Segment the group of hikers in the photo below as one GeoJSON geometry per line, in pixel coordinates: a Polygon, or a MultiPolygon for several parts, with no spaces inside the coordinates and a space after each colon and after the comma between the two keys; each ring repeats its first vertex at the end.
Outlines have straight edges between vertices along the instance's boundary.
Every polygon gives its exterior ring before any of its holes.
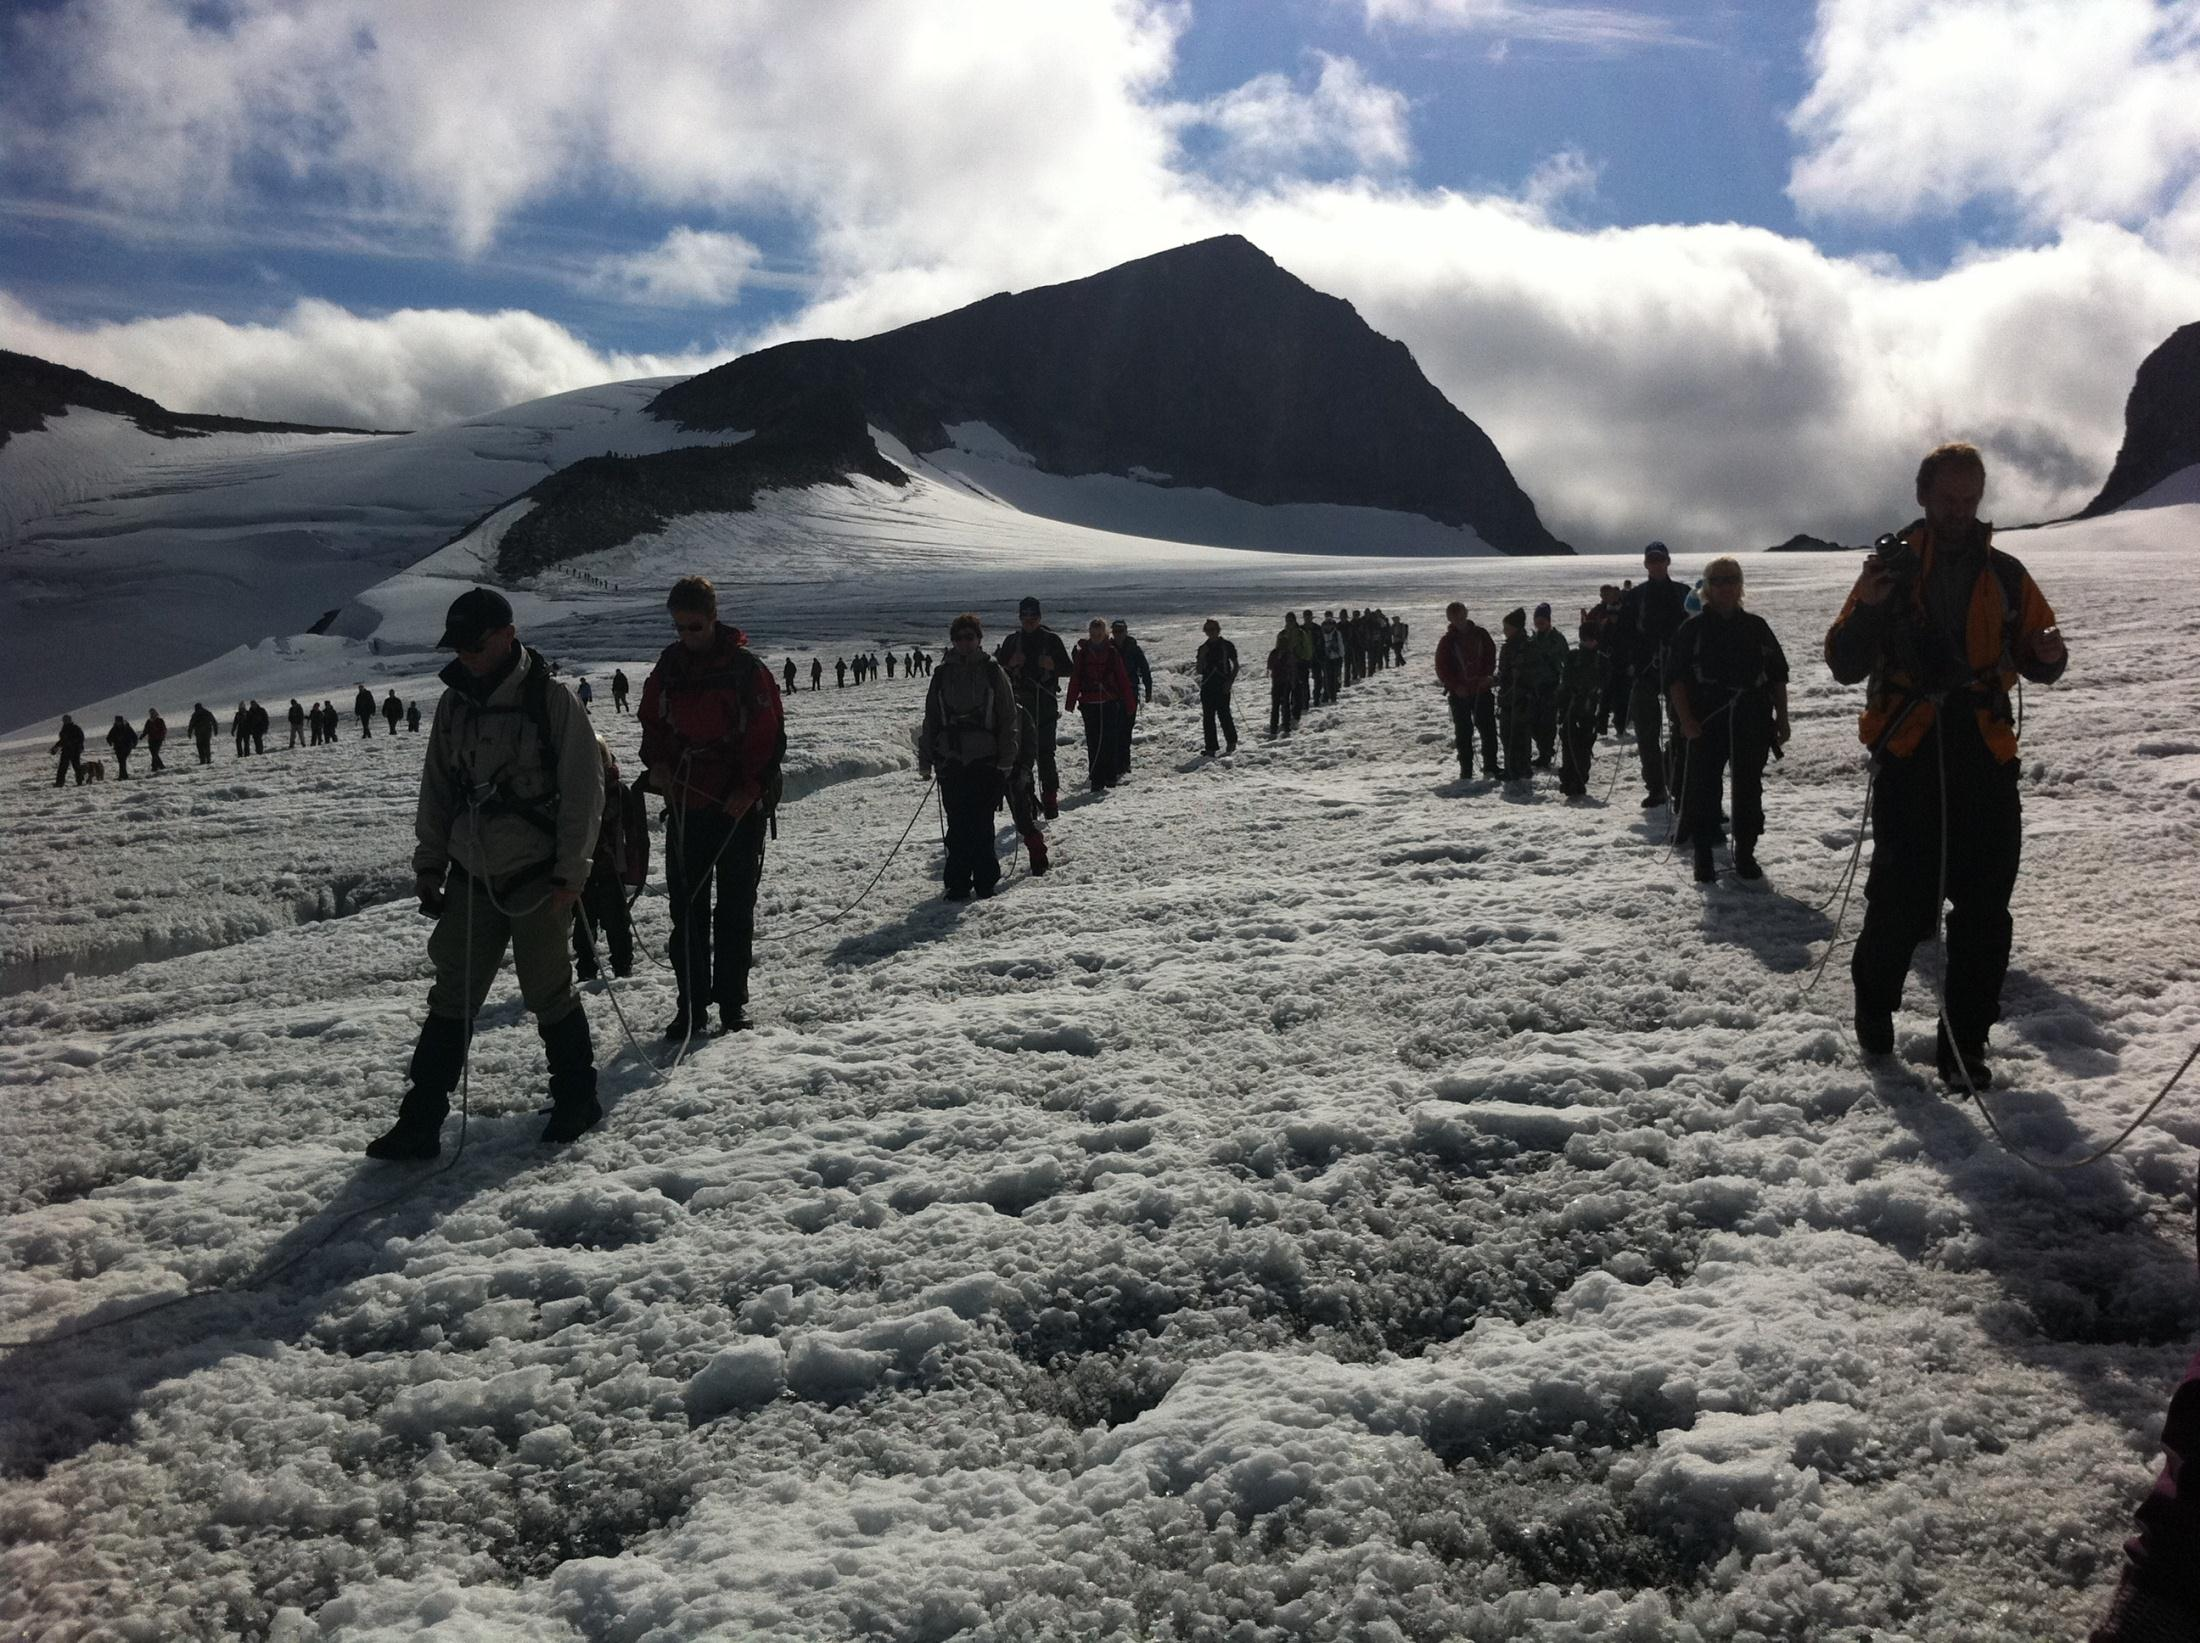
{"type": "MultiPolygon", "coordinates": [[[[1379,609],[1327,611],[1318,625],[1310,608],[1286,612],[1265,664],[1270,683],[1270,737],[1291,734],[1311,707],[1334,703],[1343,684],[1356,682],[1389,666],[1403,666],[1408,626],[1402,618],[1392,618],[1379,609]]],[[[1236,746],[1235,728],[1228,715],[1226,688],[1220,720],[1230,749],[1236,746]]],[[[1207,662],[1197,663],[1204,708],[1211,675],[1207,662]]],[[[1236,674],[1236,651],[1228,648],[1226,659],[1231,679],[1236,674]]],[[[1212,728],[1207,732],[1208,752],[1216,752],[1212,728]]]]}
{"type": "MultiPolygon", "coordinates": [[[[148,775],[166,770],[161,753],[167,737],[167,723],[157,708],[149,708],[142,729],[118,714],[103,738],[111,753],[116,779],[127,780],[129,759],[142,745],[148,756],[148,775]]],[[[86,734],[70,715],[64,714],[57,739],[48,751],[59,758],[53,786],[60,787],[73,776],[77,786],[104,777],[104,765],[85,761],[86,734]]],[[[287,712],[290,748],[337,741],[340,716],[333,702],[325,700],[309,708],[293,698],[287,712]]],[[[417,702],[407,705],[391,690],[379,704],[363,684],[353,702],[362,737],[371,737],[373,719],[382,717],[393,737],[402,723],[417,733],[422,719],[417,702]]],[[[236,758],[265,753],[272,724],[271,714],[257,699],[237,702],[229,727],[236,758]]],[[[213,741],[220,727],[216,715],[201,702],[195,704],[185,726],[202,766],[213,763],[213,741]]]]}
{"type": "Polygon", "coordinates": [[[1725,822],[1720,793],[1731,768],[1733,859],[1738,877],[1761,878],[1753,850],[1763,831],[1762,782],[1767,759],[1779,757],[1789,737],[1787,658],[1767,622],[1742,607],[1744,571],[1733,557],[1713,558],[1693,591],[1672,579],[1670,549],[1655,540],[1644,549],[1644,581],[1601,588],[1599,603],[1580,611],[1573,646],[1554,624],[1550,605],[1512,609],[1501,618],[1501,642],[1471,620],[1463,601],[1450,604],[1434,665],[1450,706],[1460,778],[1486,780],[1522,784],[1557,760],[1561,791],[1571,800],[1585,799],[1596,742],[1609,730],[1636,741],[1647,811],[1675,805],[1674,842],[1693,846],[1696,879],[1712,883],[1725,822]]]}
{"type": "MultiPolygon", "coordinates": [[[[438,647],[452,651],[424,762],[413,861],[434,978],[395,1123],[366,1148],[378,1160],[433,1159],[478,1012],[508,949],[545,1046],[551,1107],[543,1142],[570,1143],[602,1121],[593,1043],[573,977],[602,932],[618,974],[632,963],[625,900],[648,793],[665,806],[668,950],[678,1001],[666,1038],[747,1028],[756,900],[786,746],[780,679],[721,613],[710,582],[684,576],[666,598],[673,633],[640,692],[641,772],[630,788],[588,718],[585,698],[518,638],[508,601],[474,587],[452,602],[438,647]]],[[[2048,602],[1978,517],[1987,472],[1976,448],[1956,443],[1929,452],[1915,478],[1922,516],[1878,544],[1824,636],[1822,655],[1835,680],[1867,688],[1858,734],[1871,759],[1872,854],[1863,927],[1850,958],[1856,1044],[1867,1060],[1887,1057],[1913,952],[1948,912],[1935,1059],[1949,1087],[1988,1088],[1987,1046],[2009,961],[2021,827],[2014,690],[2059,679],[2068,657],[2048,602]]],[[[1433,663],[1450,707],[1460,777],[1517,783],[1557,761],[1563,792],[1581,798],[1597,737],[1633,727],[1647,809],[1675,804],[1674,838],[1693,846],[1698,880],[1714,879],[1728,771],[1735,872],[1756,878],[1763,769],[1789,739],[1787,658],[1767,623],[1744,608],[1741,564],[1713,557],[1694,593],[1672,579],[1669,549],[1649,544],[1642,583],[1604,589],[1566,642],[1546,605],[1505,613],[1497,642],[1453,602],[1433,663]]],[[[989,652],[975,612],[953,618],[943,659],[903,658],[929,679],[916,762],[937,783],[946,820],[947,899],[990,895],[1001,877],[993,821],[1004,802],[1039,875],[1048,869],[1043,820],[1058,815],[1057,729],[1065,708],[1082,715],[1088,786],[1103,795],[1127,776],[1135,714],[1154,695],[1151,665],[1125,622],[1094,619],[1073,649],[1045,624],[1038,599],[1021,600],[1017,625],[989,652]]],[[[2097,1637],[2137,1639],[2152,1616],[2200,1613],[2200,1512],[2180,1489],[2179,1458],[2200,1444],[2200,1361],[2170,1407],[2169,1466],[2141,1514],[2114,1610],[2097,1637]]],[[[1269,653],[1272,733],[1282,736],[1344,684],[1404,661],[1407,624],[1376,610],[1314,614],[1291,612],[1269,653]]],[[[1234,749],[1235,647],[1210,618],[1195,660],[1206,754],[1234,749]]],[[[212,726],[202,706],[192,720],[203,754],[212,726]]],[[[629,698],[623,670],[612,681],[620,712],[629,698]]],[[[158,759],[158,714],[144,733],[158,759]]],[[[362,735],[374,705],[360,690],[362,735]]]]}

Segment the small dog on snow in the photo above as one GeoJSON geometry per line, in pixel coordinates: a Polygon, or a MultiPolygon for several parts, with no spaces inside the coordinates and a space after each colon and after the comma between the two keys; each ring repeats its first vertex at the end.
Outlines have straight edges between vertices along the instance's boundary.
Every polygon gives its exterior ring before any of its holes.
{"type": "Polygon", "coordinates": [[[86,781],[91,782],[103,782],[105,778],[104,765],[103,761],[97,760],[86,760],[82,762],[86,781]]]}

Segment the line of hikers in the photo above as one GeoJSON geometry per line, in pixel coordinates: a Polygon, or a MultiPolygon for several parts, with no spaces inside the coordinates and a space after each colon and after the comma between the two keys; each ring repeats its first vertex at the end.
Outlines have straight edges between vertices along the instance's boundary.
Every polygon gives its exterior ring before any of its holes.
{"type": "MultiPolygon", "coordinates": [[[[1311,607],[1296,612],[1287,611],[1265,664],[1270,683],[1269,736],[1289,735],[1311,707],[1335,702],[1342,684],[1358,681],[1381,669],[1403,665],[1409,626],[1402,618],[1392,618],[1379,609],[1327,611],[1317,625],[1311,607]]],[[[1235,749],[1234,727],[1228,735],[1229,747],[1235,749]]],[[[1201,667],[1203,690],[1207,671],[1201,667]]],[[[1208,752],[1214,752],[1210,732],[1208,752]]]]}
{"type": "MultiPolygon", "coordinates": [[[[149,708],[142,729],[118,714],[103,738],[112,756],[116,780],[129,779],[128,761],[141,745],[149,757],[148,774],[166,771],[161,753],[167,737],[167,723],[157,708],[149,708]]],[[[64,714],[57,741],[48,750],[59,759],[53,786],[60,787],[73,775],[76,785],[103,778],[105,767],[85,762],[86,735],[70,715],[64,714]]],[[[337,741],[340,716],[333,703],[325,700],[309,708],[292,698],[287,715],[290,749],[303,744],[315,746],[337,741]]],[[[228,727],[236,758],[266,753],[273,718],[258,700],[238,701],[228,727]]],[[[394,737],[401,723],[417,734],[422,719],[418,703],[405,704],[392,689],[379,705],[363,685],[354,702],[362,737],[371,737],[372,720],[379,714],[394,737]]],[[[213,763],[213,740],[220,727],[216,715],[201,702],[195,704],[185,726],[202,766],[213,763]]]]}

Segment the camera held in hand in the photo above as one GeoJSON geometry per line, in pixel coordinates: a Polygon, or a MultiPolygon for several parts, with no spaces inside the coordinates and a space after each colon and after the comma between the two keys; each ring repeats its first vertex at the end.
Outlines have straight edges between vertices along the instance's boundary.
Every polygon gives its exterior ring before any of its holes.
{"type": "Polygon", "coordinates": [[[1873,543],[1870,550],[1880,570],[1890,578],[1896,591],[1906,591],[1915,581],[1920,571],[1920,562],[1916,548],[1900,536],[1892,532],[1880,535],[1873,543]]]}

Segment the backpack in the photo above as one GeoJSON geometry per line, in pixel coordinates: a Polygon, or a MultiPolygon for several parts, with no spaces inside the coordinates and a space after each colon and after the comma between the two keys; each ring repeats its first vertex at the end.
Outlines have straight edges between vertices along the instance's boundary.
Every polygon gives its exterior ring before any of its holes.
{"type": "Polygon", "coordinates": [[[942,741],[959,757],[965,732],[979,732],[994,736],[996,703],[991,672],[981,667],[966,670],[981,684],[982,692],[975,706],[949,708],[946,686],[957,679],[960,664],[934,671],[928,694],[932,704],[936,704],[942,741]]]}

